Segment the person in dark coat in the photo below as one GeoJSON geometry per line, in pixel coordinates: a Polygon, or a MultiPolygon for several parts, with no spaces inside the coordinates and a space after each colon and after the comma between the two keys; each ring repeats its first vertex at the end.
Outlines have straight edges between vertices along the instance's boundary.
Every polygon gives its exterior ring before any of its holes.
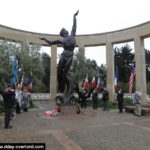
{"type": "Polygon", "coordinates": [[[87,95],[86,97],[87,91],[83,88],[81,88],[81,91],[79,93],[79,103],[81,103],[81,108],[85,108],[86,110],[86,101],[87,95]]]}
{"type": "Polygon", "coordinates": [[[108,104],[109,98],[109,93],[107,89],[105,87],[103,90],[103,94],[102,92],[103,96],[103,99],[102,97],[104,105],[103,111],[104,109],[104,111],[107,110],[108,112],[109,108],[108,104]]]}
{"type": "Polygon", "coordinates": [[[93,109],[97,109],[98,101],[98,91],[95,89],[92,94],[93,105],[93,109]]]}
{"type": "Polygon", "coordinates": [[[13,111],[14,101],[15,91],[12,91],[11,87],[5,86],[4,86],[2,91],[2,95],[4,103],[5,117],[5,124],[4,128],[9,129],[13,127],[10,125],[9,126],[10,120],[10,118],[13,111]]]}
{"type": "Polygon", "coordinates": [[[117,99],[118,103],[119,113],[122,113],[123,111],[124,97],[124,93],[122,89],[120,88],[117,94],[117,99]]]}

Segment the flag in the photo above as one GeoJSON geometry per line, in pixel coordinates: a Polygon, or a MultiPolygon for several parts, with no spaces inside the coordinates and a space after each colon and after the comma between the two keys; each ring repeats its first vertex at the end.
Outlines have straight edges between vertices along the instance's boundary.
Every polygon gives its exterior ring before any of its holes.
{"type": "Polygon", "coordinates": [[[15,84],[15,90],[18,90],[19,86],[19,84],[18,77],[15,84]]]}
{"type": "Polygon", "coordinates": [[[22,92],[24,88],[24,83],[23,70],[23,65],[21,65],[21,71],[20,82],[20,86],[22,92]]]}
{"type": "Polygon", "coordinates": [[[16,55],[15,57],[12,71],[12,75],[11,86],[13,88],[15,88],[15,85],[17,78],[18,64],[18,60],[16,55]]]}
{"type": "Polygon", "coordinates": [[[23,71],[21,72],[21,76],[20,83],[21,91],[23,91],[24,87],[24,82],[23,75],[23,71]]]}
{"type": "Polygon", "coordinates": [[[89,86],[88,79],[88,75],[87,73],[86,78],[84,84],[85,89],[88,90],[89,90],[89,86]]]}
{"type": "Polygon", "coordinates": [[[114,88],[118,87],[117,86],[118,80],[118,69],[116,67],[115,79],[114,88]]]}
{"type": "Polygon", "coordinates": [[[97,90],[100,90],[102,86],[102,83],[100,77],[100,73],[98,73],[98,77],[97,86],[97,90]]]}
{"type": "Polygon", "coordinates": [[[94,88],[96,84],[95,76],[94,78],[93,76],[91,87],[94,88]]]}
{"type": "Polygon", "coordinates": [[[32,88],[32,71],[31,73],[27,83],[27,91],[30,92],[31,92],[32,88]]]}
{"type": "Polygon", "coordinates": [[[129,81],[129,91],[130,95],[132,92],[133,82],[134,78],[136,75],[136,71],[135,62],[133,62],[132,67],[131,73],[129,81]]]}

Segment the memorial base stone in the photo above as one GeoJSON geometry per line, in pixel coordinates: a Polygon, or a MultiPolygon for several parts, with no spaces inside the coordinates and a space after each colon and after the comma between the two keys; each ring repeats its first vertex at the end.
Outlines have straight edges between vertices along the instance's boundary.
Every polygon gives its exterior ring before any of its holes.
{"type": "Polygon", "coordinates": [[[73,114],[77,114],[77,105],[61,105],[60,108],[60,112],[65,115],[73,114]]]}

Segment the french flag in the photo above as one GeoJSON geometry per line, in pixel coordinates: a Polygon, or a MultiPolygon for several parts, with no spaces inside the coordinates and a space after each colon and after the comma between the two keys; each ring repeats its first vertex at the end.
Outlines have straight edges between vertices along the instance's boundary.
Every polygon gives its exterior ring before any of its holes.
{"type": "Polygon", "coordinates": [[[86,78],[84,84],[85,89],[88,90],[89,90],[89,84],[88,79],[88,75],[87,73],[86,78]]]}
{"type": "Polygon", "coordinates": [[[27,83],[27,91],[30,92],[31,92],[32,88],[32,71],[31,73],[29,79],[27,83]]]}
{"type": "Polygon", "coordinates": [[[91,86],[93,90],[94,86],[95,88],[96,82],[95,77],[93,77],[91,86]]]}
{"type": "Polygon", "coordinates": [[[98,72],[98,79],[97,86],[97,90],[100,90],[102,86],[102,83],[100,78],[100,74],[98,72]]]}
{"type": "Polygon", "coordinates": [[[116,67],[115,79],[114,88],[118,87],[117,86],[118,80],[118,69],[116,67]]]}

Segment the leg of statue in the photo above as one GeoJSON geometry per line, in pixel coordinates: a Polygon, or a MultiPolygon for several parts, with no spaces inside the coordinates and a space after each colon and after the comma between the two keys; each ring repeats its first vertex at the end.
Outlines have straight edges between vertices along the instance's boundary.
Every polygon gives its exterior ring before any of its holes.
{"type": "Polygon", "coordinates": [[[65,78],[65,82],[67,86],[67,91],[65,97],[65,101],[64,99],[65,103],[69,103],[70,97],[72,94],[73,85],[71,80],[67,75],[67,74],[72,62],[72,56],[71,59],[70,57],[65,65],[65,67],[63,73],[63,78],[65,78]]]}
{"type": "Polygon", "coordinates": [[[64,80],[63,77],[63,72],[65,64],[65,60],[62,56],[59,61],[58,66],[57,73],[58,85],[60,92],[64,92],[65,86],[63,83],[64,83],[63,80],[64,80]]]}

